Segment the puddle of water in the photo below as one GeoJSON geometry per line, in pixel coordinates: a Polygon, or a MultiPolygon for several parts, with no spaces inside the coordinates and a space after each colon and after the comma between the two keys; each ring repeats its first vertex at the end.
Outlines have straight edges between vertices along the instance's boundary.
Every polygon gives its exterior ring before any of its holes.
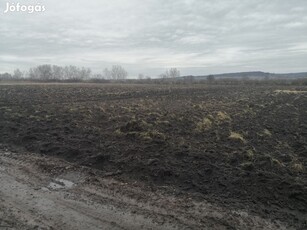
{"type": "Polygon", "coordinates": [[[55,179],[55,182],[51,182],[49,183],[48,188],[53,189],[59,189],[72,188],[74,185],[74,183],[70,181],[63,179],[57,179],[59,178],[55,179]]]}

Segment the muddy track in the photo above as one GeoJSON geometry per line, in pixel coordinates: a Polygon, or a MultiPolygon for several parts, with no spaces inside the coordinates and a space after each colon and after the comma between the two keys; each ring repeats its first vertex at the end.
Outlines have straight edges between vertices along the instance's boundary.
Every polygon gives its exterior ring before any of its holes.
{"type": "Polygon", "coordinates": [[[132,184],[122,183],[103,176],[100,171],[78,166],[55,158],[44,157],[33,154],[13,152],[3,147],[0,151],[0,177],[1,181],[0,194],[0,228],[11,229],[288,229],[285,224],[268,220],[237,210],[230,210],[205,202],[196,202],[189,198],[179,198],[164,194],[163,190],[154,192],[150,191],[143,185],[136,183],[132,184]]]}

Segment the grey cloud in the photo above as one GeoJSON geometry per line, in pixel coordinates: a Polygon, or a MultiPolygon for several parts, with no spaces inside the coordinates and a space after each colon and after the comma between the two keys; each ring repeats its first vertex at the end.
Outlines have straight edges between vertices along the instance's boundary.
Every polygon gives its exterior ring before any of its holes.
{"type": "MultiPolygon", "coordinates": [[[[78,1],[68,0],[40,0],[41,3],[46,5],[46,12],[33,14],[17,13],[3,14],[4,3],[0,2],[0,72],[13,70],[18,67],[26,69],[31,66],[48,62],[52,64],[64,65],[71,64],[90,67],[97,72],[112,64],[120,64],[126,67],[131,76],[136,76],[139,71],[151,75],[156,75],[165,68],[176,67],[180,69],[183,74],[205,74],[236,71],[259,70],[277,72],[307,71],[304,64],[307,60],[306,44],[307,38],[307,2],[303,0],[271,0],[220,0],[216,1],[186,0],[173,1],[169,0],[107,0],[78,1]]],[[[23,0],[24,4],[37,1],[23,0]]]]}

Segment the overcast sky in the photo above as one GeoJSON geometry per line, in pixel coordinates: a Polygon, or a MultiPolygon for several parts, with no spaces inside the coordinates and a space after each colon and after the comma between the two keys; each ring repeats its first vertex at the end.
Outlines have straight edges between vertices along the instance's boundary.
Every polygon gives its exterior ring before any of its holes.
{"type": "Polygon", "coordinates": [[[19,2],[10,0],[0,0],[0,72],[11,71],[18,67],[23,70],[33,66],[41,64],[74,65],[92,68],[94,72],[102,72],[105,67],[110,67],[114,64],[119,64],[126,68],[130,76],[134,76],[141,72],[154,77],[169,67],[178,67],[183,75],[192,74],[205,74],[244,71],[293,72],[307,71],[307,0],[301,0],[122,0],[45,0],[37,1],[19,0],[20,4],[40,3],[46,7],[46,11],[31,14],[20,12],[9,12],[4,14],[6,3],[19,2]]]}

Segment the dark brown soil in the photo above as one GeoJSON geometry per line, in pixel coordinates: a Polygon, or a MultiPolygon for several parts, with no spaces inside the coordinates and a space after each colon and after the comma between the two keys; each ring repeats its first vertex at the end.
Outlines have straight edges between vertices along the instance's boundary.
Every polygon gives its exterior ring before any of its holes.
{"type": "Polygon", "coordinates": [[[141,181],[146,183],[154,189],[164,185],[169,191],[179,196],[188,194],[197,199],[203,199],[244,210],[268,218],[285,221],[291,226],[302,229],[307,228],[307,177],[306,173],[307,161],[307,97],[306,88],[269,86],[263,87],[240,86],[167,86],[127,85],[30,85],[0,86],[0,143],[23,147],[30,151],[60,157],[72,162],[100,169],[109,175],[128,182],[141,181]]]}

